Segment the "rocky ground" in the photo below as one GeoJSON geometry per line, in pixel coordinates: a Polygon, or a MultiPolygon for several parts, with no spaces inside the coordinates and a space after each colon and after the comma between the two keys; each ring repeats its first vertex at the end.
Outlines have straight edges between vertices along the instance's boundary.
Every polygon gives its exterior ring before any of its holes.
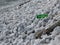
{"type": "Polygon", "coordinates": [[[11,0],[11,1],[6,0],[6,3],[3,3],[4,0],[2,0],[0,4],[0,45],[60,45],[60,0],[17,0],[19,1],[15,0],[11,0]],[[44,13],[48,14],[48,17],[43,19],[37,19],[36,16],[38,14],[44,14],[44,13]]]}

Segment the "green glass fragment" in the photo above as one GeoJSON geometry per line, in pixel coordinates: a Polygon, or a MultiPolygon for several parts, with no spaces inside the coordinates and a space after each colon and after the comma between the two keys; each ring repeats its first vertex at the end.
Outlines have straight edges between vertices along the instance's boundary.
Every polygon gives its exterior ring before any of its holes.
{"type": "Polygon", "coordinates": [[[36,14],[37,19],[42,19],[49,16],[47,15],[49,14],[38,14],[37,16],[36,14]]]}

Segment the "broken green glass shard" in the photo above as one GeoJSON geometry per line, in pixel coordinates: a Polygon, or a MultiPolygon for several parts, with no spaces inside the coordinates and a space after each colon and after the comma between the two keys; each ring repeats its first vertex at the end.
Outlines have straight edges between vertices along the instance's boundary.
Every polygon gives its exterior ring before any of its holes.
{"type": "Polygon", "coordinates": [[[49,16],[47,15],[49,14],[38,14],[37,16],[36,14],[37,19],[42,19],[49,16]]]}

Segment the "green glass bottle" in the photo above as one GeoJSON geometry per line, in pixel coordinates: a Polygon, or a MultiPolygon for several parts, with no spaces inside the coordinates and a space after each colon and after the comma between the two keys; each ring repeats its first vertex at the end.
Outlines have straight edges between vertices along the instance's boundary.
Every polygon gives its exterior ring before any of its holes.
{"type": "Polygon", "coordinates": [[[49,16],[47,15],[49,14],[38,14],[37,16],[36,14],[37,19],[42,19],[49,16]]]}

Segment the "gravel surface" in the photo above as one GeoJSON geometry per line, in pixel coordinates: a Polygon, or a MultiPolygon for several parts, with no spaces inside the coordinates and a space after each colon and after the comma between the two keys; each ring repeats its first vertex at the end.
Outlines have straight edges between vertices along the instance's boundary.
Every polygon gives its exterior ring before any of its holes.
{"type": "Polygon", "coordinates": [[[60,22],[59,23],[59,25],[56,25],[53,23],[60,21],[60,4],[60,0],[3,0],[1,1],[0,2],[1,2],[0,5],[0,45],[60,45],[60,22]],[[46,13],[48,14],[48,17],[43,19],[37,19],[36,16],[38,14],[43,14],[46,13]],[[51,27],[54,27],[54,29],[49,28],[52,30],[50,32],[49,29],[47,30],[44,30],[48,28],[52,26],[50,25],[54,25],[51,27]],[[36,36],[37,34],[37,38],[36,36]],[[41,32],[42,31],[44,32],[41,32]]]}

